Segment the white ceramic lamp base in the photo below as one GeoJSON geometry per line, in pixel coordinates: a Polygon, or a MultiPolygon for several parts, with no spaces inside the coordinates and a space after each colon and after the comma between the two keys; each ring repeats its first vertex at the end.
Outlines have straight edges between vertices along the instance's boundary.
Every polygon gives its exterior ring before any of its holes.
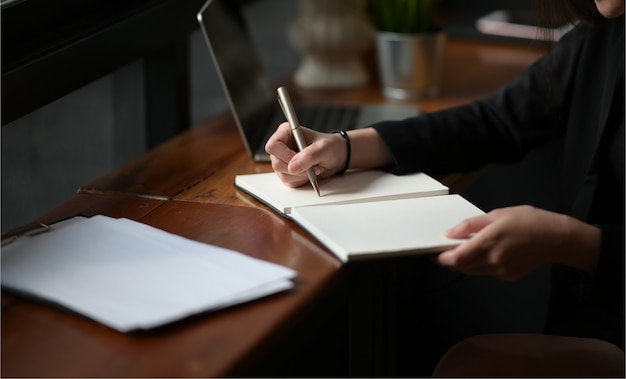
{"type": "Polygon", "coordinates": [[[358,0],[300,0],[299,13],[289,27],[287,33],[292,45],[302,53],[302,60],[294,75],[294,81],[296,85],[303,88],[318,89],[332,89],[356,87],[365,85],[369,80],[369,74],[361,59],[362,54],[367,46],[371,44],[373,35],[370,25],[359,16],[359,7],[363,7],[363,3],[358,0]]]}
{"type": "Polygon", "coordinates": [[[313,57],[304,57],[300,65],[294,75],[294,81],[296,85],[305,88],[346,88],[363,86],[369,82],[369,75],[363,64],[359,60],[354,59],[338,62],[325,62],[313,57]]]}

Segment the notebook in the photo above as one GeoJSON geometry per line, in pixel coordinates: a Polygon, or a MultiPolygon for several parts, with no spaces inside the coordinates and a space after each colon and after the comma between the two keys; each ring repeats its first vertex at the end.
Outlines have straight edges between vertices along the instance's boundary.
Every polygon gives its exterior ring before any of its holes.
{"type": "Polygon", "coordinates": [[[257,174],[238,175],[235,179],[236,186],[269,206],[283,216],[297,223],[339,258],[343,262],[386,256],[413,254],[435,253],[460,244],[463,240],[446,238],[444,232],[465,219],[485,213],[459,195],[449,194],[448,188],[433,178],[423,173],[397,176],[387,172],[376,170],[359,171],[350,171],[344,175],[319,181],[321,197],[307,184],[297,188],[286,187],[274,172],[257,174]]]}
{"type": "MultiPolygon", "coordinates": [[[[276,102],[276,89],[271,87],[255,50],[253,40],[247,29],[247,25],[236,2],[228,0],[208,0],[198,12],[197,17],[216,68],[216,70],[246,150],[255,161],[266,162],[270,159],[264,148],[267,140],[276,129],[285,119],[276,102]]],[[[418,109],[414,106],[391,104],[333,105],[319,104],[296,104],[296,108],[301,124],[312,129],[327,132],[340,129],[347,130],[364,127],[383,120],[402,119],[418,115],[418,109]]]]}

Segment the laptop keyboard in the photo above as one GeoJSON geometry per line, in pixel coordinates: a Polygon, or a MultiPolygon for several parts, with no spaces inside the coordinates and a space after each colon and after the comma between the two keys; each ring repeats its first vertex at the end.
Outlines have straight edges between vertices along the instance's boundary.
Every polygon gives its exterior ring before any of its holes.
{"type": "Polygon", "coordinates": [[[360,107],[356,106],[322,106],[318,105],[312,106],[300,105],[295,108],[301,125],[318,131],[327,132],[338,130],[347,130],[354,129],[359,115],[360,107]]]}
{"type": "MultiPolygon", "coordinates": [[[[318,104],[310,106],[301,104],[295,106],[295,110],[301,125],[311,129],[323,132],[331,132],[339,130],[350,130],[356,128],[357,121],[362,108],[358,106],[348,106],[320,105],[318,104]]],[[[267,141],[275,131],[277,126],[286,119],[277,105],[270,124],[274,127],[267,128],[263,141],[267,141]]],[[[265,156],[265,142],[256,148],[255,156],[265,156]]]]}

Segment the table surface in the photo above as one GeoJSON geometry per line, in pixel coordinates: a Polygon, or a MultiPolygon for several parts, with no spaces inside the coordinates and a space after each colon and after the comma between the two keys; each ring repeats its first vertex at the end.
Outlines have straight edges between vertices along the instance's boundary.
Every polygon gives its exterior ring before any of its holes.
{"type": "MultiPolygon", "coordinates": [[[[87,216],[99,214],[133,219],[196,240],[229,248],[295,269],[299,273],[293,290],[219,311],[198,315],[152,331],[122,334],[76,314],[2,292],[2,376],[82,376],[130,377],[135,376],[196,376],[211,377],[254,372],[254,365],[264,358],[259,353],[281,343],[308,318],[322,313],[342,302],[342,291],[352,272],[300,228],[234,187],[234,175],[272,171],[269,164],[254,163],[246,154],[230,114],[226,113],[191,129],[160,145],[134,161],[80,188],[75,197],[39,218],[39,222],[50,223],[79,213],[87,216]]],[[[415,102],[423,112],[430,112],[466,103],[489,94],[511,80],[544,52],[543,48],[480,42],[449,40],[446,47],[441,93],[438,97],[415,102]]],[[[376,81],[365,87],[347,90],[317,91],[297,89],[286,79],[296,101],[320,101],[340,103],[378,103],[390,101],[382,97],[376,81]]],[[[440,179],[454,190],[462,190],[469,180],[467,175],[450,175],[440,179]]]]}

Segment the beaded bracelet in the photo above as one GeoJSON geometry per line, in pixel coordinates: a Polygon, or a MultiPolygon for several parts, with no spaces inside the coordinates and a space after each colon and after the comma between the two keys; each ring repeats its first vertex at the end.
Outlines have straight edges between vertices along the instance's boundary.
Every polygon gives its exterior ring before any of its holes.
{"type": "Polygon", "coordinates": [[[346,157],[345,164],[342,170],[337,173],[337,175],[343,175],[347,170],[349,166],[351,158],[351,142],[349,137],[346,131],[342,130],[336,131],[343,137],[346,142],[347,152],[346,157]]]}

